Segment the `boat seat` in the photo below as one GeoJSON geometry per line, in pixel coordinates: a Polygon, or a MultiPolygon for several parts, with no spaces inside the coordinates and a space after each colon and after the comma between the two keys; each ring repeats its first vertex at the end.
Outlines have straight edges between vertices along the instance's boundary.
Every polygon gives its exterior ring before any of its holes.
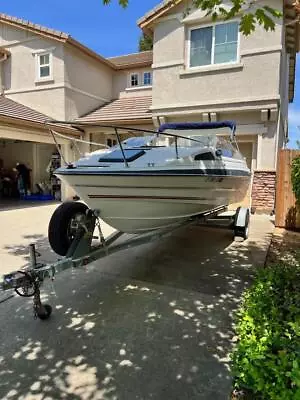
{"type": "MultiPolygon", "coordinates": [[[[124,162],[124,158],[121,149],[117,149],[109,153],[104,154],[103,156],[99,158],[98,162],[105,163],[103,162],[115,163],[119,163],[124,162]]],[[[130,162],[134,161],[139,158],[145,154],[145,150],[135,149],[124,149],[125,161],[130,162]]]]}

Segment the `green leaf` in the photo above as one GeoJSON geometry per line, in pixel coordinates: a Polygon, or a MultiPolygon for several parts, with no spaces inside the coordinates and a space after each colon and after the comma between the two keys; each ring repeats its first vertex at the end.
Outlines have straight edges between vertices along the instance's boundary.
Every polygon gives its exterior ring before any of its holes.
{"type": "Polygon", "coordinates": [[[252,32],[255,30],[255,19],[253,14],[247,14],[243,16],[242,16],[240,24],[240,31],[246,36],[247,36],[252,32]]]}
{"type": "MultiPolygon", "coordinates": [[[[223,0],[192,0],[193,7],[206,11],[207,15],[210,15],[213,21],[215,21],[220,18],[226,20],[241,16],[240,27],[240,31],[247,36],[251,34],[256,28],[257,24],[262,26],[266,31],[275,30],[275,23],[274,19],[282,18],[282,12],[278,9],[267,5],[263,5],[254,12],[252,9],[252,4],[257,3],[253,0],[230,0],[230,2],[223,0]],[[231,8],[227,8],[229,4],[231,8]],[[227,7],[224,7],[225,3],[227,7]]],[[[127,7],[130,1],[133,2],[133,0],[116,0],[123,9],[127,7]]],[[[102,0],[103,4],[108,5],[113,1],[111,0],[102,0]]],[[[190,7],[186,5],[185,15],[190,12],[190,7]]]]}

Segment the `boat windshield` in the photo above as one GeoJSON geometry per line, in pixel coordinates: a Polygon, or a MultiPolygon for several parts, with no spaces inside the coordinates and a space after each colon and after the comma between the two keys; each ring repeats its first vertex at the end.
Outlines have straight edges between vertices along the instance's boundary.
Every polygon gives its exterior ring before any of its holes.
{"type": "Polygon", "coordinates": [[[188,148],[193,147],[201,147],[219,150],[221,150],[224,157],[228,157],[232,158],[241,159],[243,158],[239,151],[238,146],[235,140],[232,142],[227,139],[223,136],[220,136],[215,133],[212,134],[212,130],[183,130],[181,131],[169,130],[165,133],[175,136],[163,136],[164,132],[160,137],[160,141],[164,141],[167,145],[171,146],[175,146],[176,138],[175,138],[179,133],[180,137],[177,137],[177,147],[184,147],[188,148]]]}
{"type": "Polygon", "coordinates": [[[177,147],[211,147],[215,146],[216,142],[216,135],[212,135],[211,132],[204,132],[200,130],[183,130],[179,131],[173,130],[166,130],[165,132],[161,133],[158,138],[159,142],[164,142],[170,146],[175,145],[176,138],[177,136],[177,147]],[[169,136],[163,136],[165,135],[171,135],[169,136]]]}
{"type": "Polygon", "coordinates": [[[223,137],[217,137],[216,148],[217,150],[221,150],[224,157],[228,157],[238,159],[243,159],[243,157],[239,150],[236,142],[233,143],[227,140],[223,137]]]}

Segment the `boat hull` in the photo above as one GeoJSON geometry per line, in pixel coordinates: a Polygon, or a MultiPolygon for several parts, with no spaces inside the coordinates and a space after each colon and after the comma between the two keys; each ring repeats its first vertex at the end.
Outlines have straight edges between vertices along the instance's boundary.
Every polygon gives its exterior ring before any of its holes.
{"type": "Polygon", "coordinates": [[[122,232],[135,233],[163,228],[188,219],[192,216],[200,214],[216,208],[220,206],[238,202],[243,200],[248,189],[250,178],[249,176],[169,176],[160,176],[154,175],[142,176],[96,175],[56,174],[60,179],[72,187],[78,195],[90,208],[99,210],[101,218],[108,224],[122,232]]]}

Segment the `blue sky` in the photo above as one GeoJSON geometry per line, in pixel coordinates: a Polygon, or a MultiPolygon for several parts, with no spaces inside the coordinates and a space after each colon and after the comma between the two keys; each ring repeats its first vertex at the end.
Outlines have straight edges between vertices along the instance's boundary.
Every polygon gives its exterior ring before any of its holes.
{"type": "Polygon", "coordinates": [[[297,147],[296,144],[296,140],[300,140],[300,129],[296,128],[299,126],[300,128],[300,79],[299,81],[300,75],[300,56],[297,56],[296,78],[295,95],[293,103],[290,105],[289,110],[289,136],[290,140],[288,144],[288,147],[293,148],[297,147]]]}
{"type": "Polygon", "coordinates": [[[160,0],[130,0],[130,6],[125,10],[119,6],[117,0],[113,0],[109,6],[103,6],[102,0],[0,0],[0,12],[26,19],[70,34],[76,39],[106,57],[134,52],[137,51],[138,40],[140,35],[140,30],[137,26],[136,21],[148,11],[158,4],[160,0]]]}
{"type": "MultiPolygon", "coordinates": [[[[118,0],[112,0],[111,6],[102,6],[102,0],[46,0],[42,1],[36,0],[0,0],[0,12],[23,18],[68,33],[81,42],[106,57],[134,52],[138,51],[138,40],[140,35],[140,31],[136,24],[136,20],[149,10],[159,3],[159,0],[130,0],[130,4],[128,8],[124,10],[118,4],[118,0]]],[[[300,79],[300,57],[298,57],[296,76],[296,89],[294,102],[290,105],[289,122],[290,138],[289,147],[295,147],[297,138],[300,140],[300,131],[297,127],[300,123],[300,80],[298,85],[298,76],[300,79]]]]}

